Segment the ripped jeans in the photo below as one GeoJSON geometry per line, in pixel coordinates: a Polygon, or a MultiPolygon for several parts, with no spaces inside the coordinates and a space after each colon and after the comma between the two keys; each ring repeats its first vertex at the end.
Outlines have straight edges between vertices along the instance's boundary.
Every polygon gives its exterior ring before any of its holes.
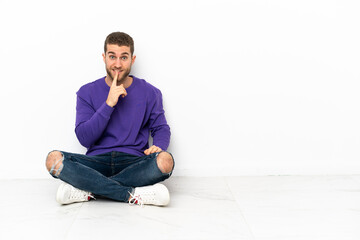
{"type": "Polygon", "coordinates": [[[172,172],[168,173],[162,173],[157,165],[157,156],[161,153],[155,153],[141,157],[120,152],[111,152],[94,156],[90,156],[59,151],[62,153],[62,158],[58,162],[59,165],[62,160],[61,166],[59,166],[58,171],[53,170],[56,162],[50,172],[53,177],[61,180],[79,189],[90,192],[96,196],[101,196],[118,201],[127,202],[130,196],[134,192],[134,188],[154,184],[163,181],[171,176],[172,172]]]}

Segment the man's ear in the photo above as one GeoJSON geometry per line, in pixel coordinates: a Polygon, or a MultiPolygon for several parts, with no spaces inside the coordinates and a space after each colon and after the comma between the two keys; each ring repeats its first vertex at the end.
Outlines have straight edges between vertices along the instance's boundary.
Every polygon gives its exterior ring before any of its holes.
{"type": "Polygon", "coordinates": [[[132,64],[134,64],[136,57],[136,56],[135,54],[132,58],[132,64]]]}
{"type": "Polygon", "coordinates": [[[106,57],[104,52],[103,55],[102,53],[104,63],[106,63],[105,59],[106,57]]]}

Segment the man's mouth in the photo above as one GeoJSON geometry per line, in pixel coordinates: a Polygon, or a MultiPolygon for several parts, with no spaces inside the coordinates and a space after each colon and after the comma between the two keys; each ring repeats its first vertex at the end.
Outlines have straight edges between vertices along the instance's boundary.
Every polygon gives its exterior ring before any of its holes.
{"type": "Polygon", "coordinates": [[[122,71],[123,70],[119,70],[113,69],[112,71],[115,73],[119,73],[119,75],[122,71]]]}

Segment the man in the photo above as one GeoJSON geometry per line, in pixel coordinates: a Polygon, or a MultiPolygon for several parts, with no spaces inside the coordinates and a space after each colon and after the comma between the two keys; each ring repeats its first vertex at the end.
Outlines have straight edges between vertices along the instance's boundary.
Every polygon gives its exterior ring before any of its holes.
{"type": "Polygon", "coordinates": [[[104,46],[103,59],[105,63],[107,76],[81,87],[77,93],[76,120],[75,133],[80,143],[87,148],[86,155],[70,153],[56,150],[49,153],[46,160],[46,166],[51,175],[64,181],[58,189],[56,199],[61,204],[86,201],[98,196],[132,204],[146,204],[164,206],[169,203],[170,197],[167,188],[159,182],[171,177],[174,166],[174,161],[172,155],[166,151],[170,141],[170,129],[165,118],[162,102],[162,96],[159,90],[142,79],[130,75],[131,68],[135,61],[133,40],[127,33],[115,32],[107,36],[104,46]],[[149,147],[148,141],[150,132],[153,139],[153,145],[149,147]]]}

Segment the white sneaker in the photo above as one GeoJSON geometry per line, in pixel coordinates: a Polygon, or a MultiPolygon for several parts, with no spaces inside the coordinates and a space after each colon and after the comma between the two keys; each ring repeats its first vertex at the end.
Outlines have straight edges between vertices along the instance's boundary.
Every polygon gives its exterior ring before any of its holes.
{"type": "Polygon", "coordinates": [[[76,188],[71,185],[66,183],[63,183],[59,186],[56,197],[56,201],[60,204],[68,204],[78,202],[82,202],[89,201],[91,198],[95,199],[93,195],[89,192],[84,191],[76,188]]]}
{"type": "Polygon", "coordinates": [[[130,193],[131,197],[128,204],[132,205],[137,204],[142,206],[143,204],[150,205],[165,206],[169,204],[170,200],[170,197],[168,189],[162,184],[157,183],[159,184],[151,185],[152,186],[139,187],[135,188],[135,190],[133,194],[130,193]]]}

